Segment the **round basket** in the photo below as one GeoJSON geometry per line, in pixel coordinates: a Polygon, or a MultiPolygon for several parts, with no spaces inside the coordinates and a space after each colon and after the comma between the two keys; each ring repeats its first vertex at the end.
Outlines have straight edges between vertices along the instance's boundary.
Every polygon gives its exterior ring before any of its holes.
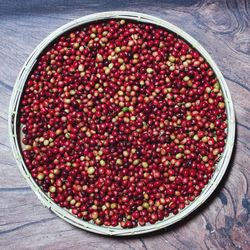
{"type": "Polygon", "coordinates": [[[122,236],[142,234],[154,231],[171,225],[183,219],[201,205],[212,193],[218,185],[226,170],[233,150],[235,134],[235,118],[232,101],[229,91],[224,78],[218,67],[204,48],[193,38],[179,28],[161,19],[148,15],[140,13],[123,11],[117,11],[115,12],[106,12],[89,15],[75,20],[59,28],[43,40],[35,49],[26,61],[17,78],[11,98],[9,110],[9,135],[12,150],[18,166],[22,174],[41,202],[47,207],[64,220],[78,227],[98,234],[122,236]],[[228,120],[227,137],[226,145],[223,153],[216,167],[214,174],[199,196],[191,203],[176,215],[171,215],[163,220],[152,225],[148,224],[130,229],[124,229],[120,227],[114,227],[98,226],[91,222],[84,221],[74,216],[69,210],[61,208],[59,205],[55,204],[45,192],[43,192],[33,179],[26,166],[22,157],[19,141],[20,135],[19,127],[17,123],[18,112],[23,89],[27,79],[31,71],[39,56],[50,43],[56,38],[66,32],[78,26],[95,21],[101,20],[114,19],[112,18],[126,19],[138,21],[146,23],[151,23],[165,28],[175,33],[181,37],[194,47],[206,60],[210,65],[215,73],[220,83],[225,101],[228,120]]]}

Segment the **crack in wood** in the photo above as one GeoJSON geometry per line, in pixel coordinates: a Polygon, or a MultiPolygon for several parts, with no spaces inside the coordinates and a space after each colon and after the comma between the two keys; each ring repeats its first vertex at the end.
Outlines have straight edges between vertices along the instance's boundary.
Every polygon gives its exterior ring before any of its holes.
{"type": "Polygon", "coordinates": [[[226,196],[222,191],[218,194],[220,195],[218,196],[221,201],[223,205],[227,205],[228,203],[228,201],[226,196]]]}
{"type": "Polygon", "coordinates": [[[237,121],[237,125],[238,125],[248,130],[250,130],[250,126],[249,128],[248,126],[241,123],[237,121]]]}
{"type": "Polygon", "coordinates": [[[246,209],[248,217],[250,214],[250,203],[249,199],[245,193],[243,200],[242,198],[242,206],[246,209]]]}
{"type": "Polygon", "coordinates": [[[4,161],[0,161],[0,164],[3,165],[9,166],[12,167],[16,167],[16,163],[15,162],[13,163],[8,162],[4,161]]]}
{"type": "MultiPolygon", "coordinates": [[[[250,19],[250,13],[248,9],[249,0],[248,2],[248,0],[244,0],[245,7],[247,15],[246,15],[248,19],[249,21],[250,19]]],[[[250,9],[250,8],[249,7],[249,9],[250,9]]]]}
{"type": "Polygon", "coordinates": [[[10,86],[2,81],[0,81],[0,86],[2,86],[6,89],[10,91],[12,91],[13,87],[11,86],[10,86]]]}
{"type": "Polygon", "coordinates": [[[210,249],[207,244],[206,242],[206,238],[204,241],[205,246],[207,250],[211,250],[210,249]]]}
{"type": "Polygon", "coordinates": [[[228,192],[229,197],[230,196],[232,204],[234,214],[234,218],[235,217],[237,213],[236,212],[237,209],[236,208],[235,202],[233,196],[229,190],[228,188],[224,187],[225,191],[228,192]]]}
{"type": "Polygon", "coordinates": [[[248,91],[250,91],[250,87],[249,87],[246,85],[245,85],[242,83],[238,81],[236,81],[236,80],[231,78],[224,74],[225,79],[226,79],[230,81],[235,83],[248,91]]]}
{"type": "MultiPolygon", "coordinates": [[[[250,147],[248,147],[247,142],[245,142],[241,140],[238,138],[238,141],[243,144],[245,148],[249,151],[250,151],[250,147]]],[[[241,148],[241,150],[242,150],[242,149],[241,148]]]]}
{"type": "Polygon", "coordinates": [[[142,244],[142,245],[145,250],[149,250],[148,249],[143,239],[141,238],[139,239],[142,244]]]}
{"type": "Polygon", "coordinates": [[[242,171],[241,170],[239,171],[243,178],[245,182],[246,189],[245,190],[245,195],[247,195],[249,185],[248,184],[248,180],[246,174],[242,171]]]}
{"type": "Polygon", "coordinates": [[[27,192],[31,191],[31,188],[27,187],[21,187],[17,188],[0,188],[0,193],[3,192],[27,192]]]}
{"type": "Polygon", "coordinates": [[[14,232],[20,229],[22,229],[29,226],[41,223],[46,223],[44,222],[52,221],[57,219],[57,217],[54,217],[50,218],[43,219],[36,221],[27,223],[16,227],[11,229],[5,230],[0,232],[0,235],[2,235],[14,232]]]}
{"type": "Polygon", "coordinates": [[[223,205],[218,211],[215,218],[215,224],[214,222],[216,231],[218,231],[218,227],[216,226],[218,218],[223,208],[223,205]]]}
{"type": "Polygon", "coordinates": [[[9,145],[7,145],[3,143],[0,142],[0,145],[9,149],[10,148],[9,145]]]}
{"type": "Polygon", "coordinates": [[[213,230],[213,227],[209,221],[207,217],[204,213],[200,214],[203,216],[201,217],[204,217],[206,224],[206,230],[208,230],[210,234],[213,230]]]}
{"type": "Polygon", "coordinates": [[[2,119],[6,121],[8,121],[7,118],[4,117],[0,115],[0,119],[2,119]]]}

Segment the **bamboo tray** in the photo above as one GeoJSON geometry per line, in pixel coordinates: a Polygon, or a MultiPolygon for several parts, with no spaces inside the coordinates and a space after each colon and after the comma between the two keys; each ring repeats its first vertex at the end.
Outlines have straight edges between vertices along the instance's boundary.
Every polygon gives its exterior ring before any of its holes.
{"type": "Polygon", "coordinates": [[[106,235],[112,235],[121,236],[142,234],[154,231],[171,225],[183,219],[205,202],[219,184],[228,166],[234,145],[235,133],[235,116],[231,97],[227,85],[223,76],[219,69],[208,53],[195,39],[179,28],[161,19],[145,14],[135,12],[119,11],[113,12],[105,12],[89,15],[75,20],[59,28],[47,37],[36,47],[27,60],[18,76],[14,86],[9,109],[9,118],[8,122],[10,142],[13,153],[18,166],[22,174],[41,202],[47,207],[64,220],[82,229],[96,233],[106,235]],[[64,33],[78,26],[86,24],[95,21],[112,19],[115,18],[131,20],[147,23],[151,23],[162,27],[175,33],[192,45],[206,60],[210,64],[218,79],[224,96],[228,120],[227,137],[226,145],[212,177],[209,182],[204,188],[198,197],[176,215],[171,215],[163,220],[152,225],[148,224],[130,229],[124,229],[120,227],[114,227],[98,226],[91,222],[87,222],[74,216],[69,210],[62,208],[51,200],[49,196],[44,192],[40,188],[32,178],[25,164],[21,154],[21,150],[19,141],[20,135],[19,127],[17,123],[18,112],[23,89],[27,79],[40,54],[58,37],[64,33]]]}

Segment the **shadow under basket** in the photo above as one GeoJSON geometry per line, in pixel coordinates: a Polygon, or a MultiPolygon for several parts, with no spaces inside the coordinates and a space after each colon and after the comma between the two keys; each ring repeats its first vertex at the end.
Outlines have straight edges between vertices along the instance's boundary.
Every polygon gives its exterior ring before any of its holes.
{"type": "Polygon", "coordinates": [[[204,48],[193,38],[179,28],[161,19],[145,14],[135,12],[119,11],[113,12],[106,12],[89,15],[75,20],[59,28],[42,41],[34,50],[25,63],[16,81],[11,98],[9,113],[9,135],[12,150],[18,166],[22,174],[41,202],[47,207],[64,220],[82,229],[96,233],[106,235],[122,236],[143,234],[164,228],[173,224],[183,219],[206,201],[219,184],[227,168],[233,150],[235,135],[235,118],[232,101],[229,91],[224,78],[218,67],[204,48]],[[164,219],[153,224],[148,224],[129,229],[124,229],[119,226],[115,227],[98,226],[91,221],[87,222],[74,216],[69,210],[62,208],[53,201],[35,182],[25,164],[21,152],[20,135],[20,130],[18,122],[18,112],[23,90],[26,82],[38,58],[49,45],[57,38],[61,35],[79,26],[93,22],[111,19],[117,19],[121,19],[130,20],[153,24],[164,28],[176,34],[191,45],[204,57],[215,73],[221,87],[225,102],[227,117],[227,136],[225,148],[218,163],[212,177],[209,182],[204,188],[199,196],[185,208],[175,215],[171,215],[164,219]]]}

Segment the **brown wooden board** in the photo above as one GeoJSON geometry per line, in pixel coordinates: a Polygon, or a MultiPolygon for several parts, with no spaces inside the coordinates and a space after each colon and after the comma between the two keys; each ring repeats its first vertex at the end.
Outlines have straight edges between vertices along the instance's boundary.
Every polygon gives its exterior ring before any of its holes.
{"type": "Polygon", "coordinates": [[[197,0],[186,1],[182,0],[162,1],[137,0],[133,1],[76,1],[46,1],[27,1],[1,0],[0,5],[0,171],[0,249],[130,249],[250,249],[250,223],[249,219],[250,207],[249,186],[250,162],[250,82],[249,78],[250,66],[250,1],[246,0],[195,1],[197,0]],[[113,10],[128,10],[142,12],[162,18],[178,26],[191,35],[201,43],[214,59],[225,77],[233,99],[237,118],[237,134],[235,148],[229,168],[226,175],[214,194],[201,208],[182,222],[164,230],[143,236],[120,238],[111,238],[93,234],[76,228],[63,221],[43,206],[28,186],[18,170],[10,148],[7,123],[9,103],[12,89],[17,75],[28,56],[39,42],[51,32],[62,25],[78,17],[96,12],[113,10]]]}

